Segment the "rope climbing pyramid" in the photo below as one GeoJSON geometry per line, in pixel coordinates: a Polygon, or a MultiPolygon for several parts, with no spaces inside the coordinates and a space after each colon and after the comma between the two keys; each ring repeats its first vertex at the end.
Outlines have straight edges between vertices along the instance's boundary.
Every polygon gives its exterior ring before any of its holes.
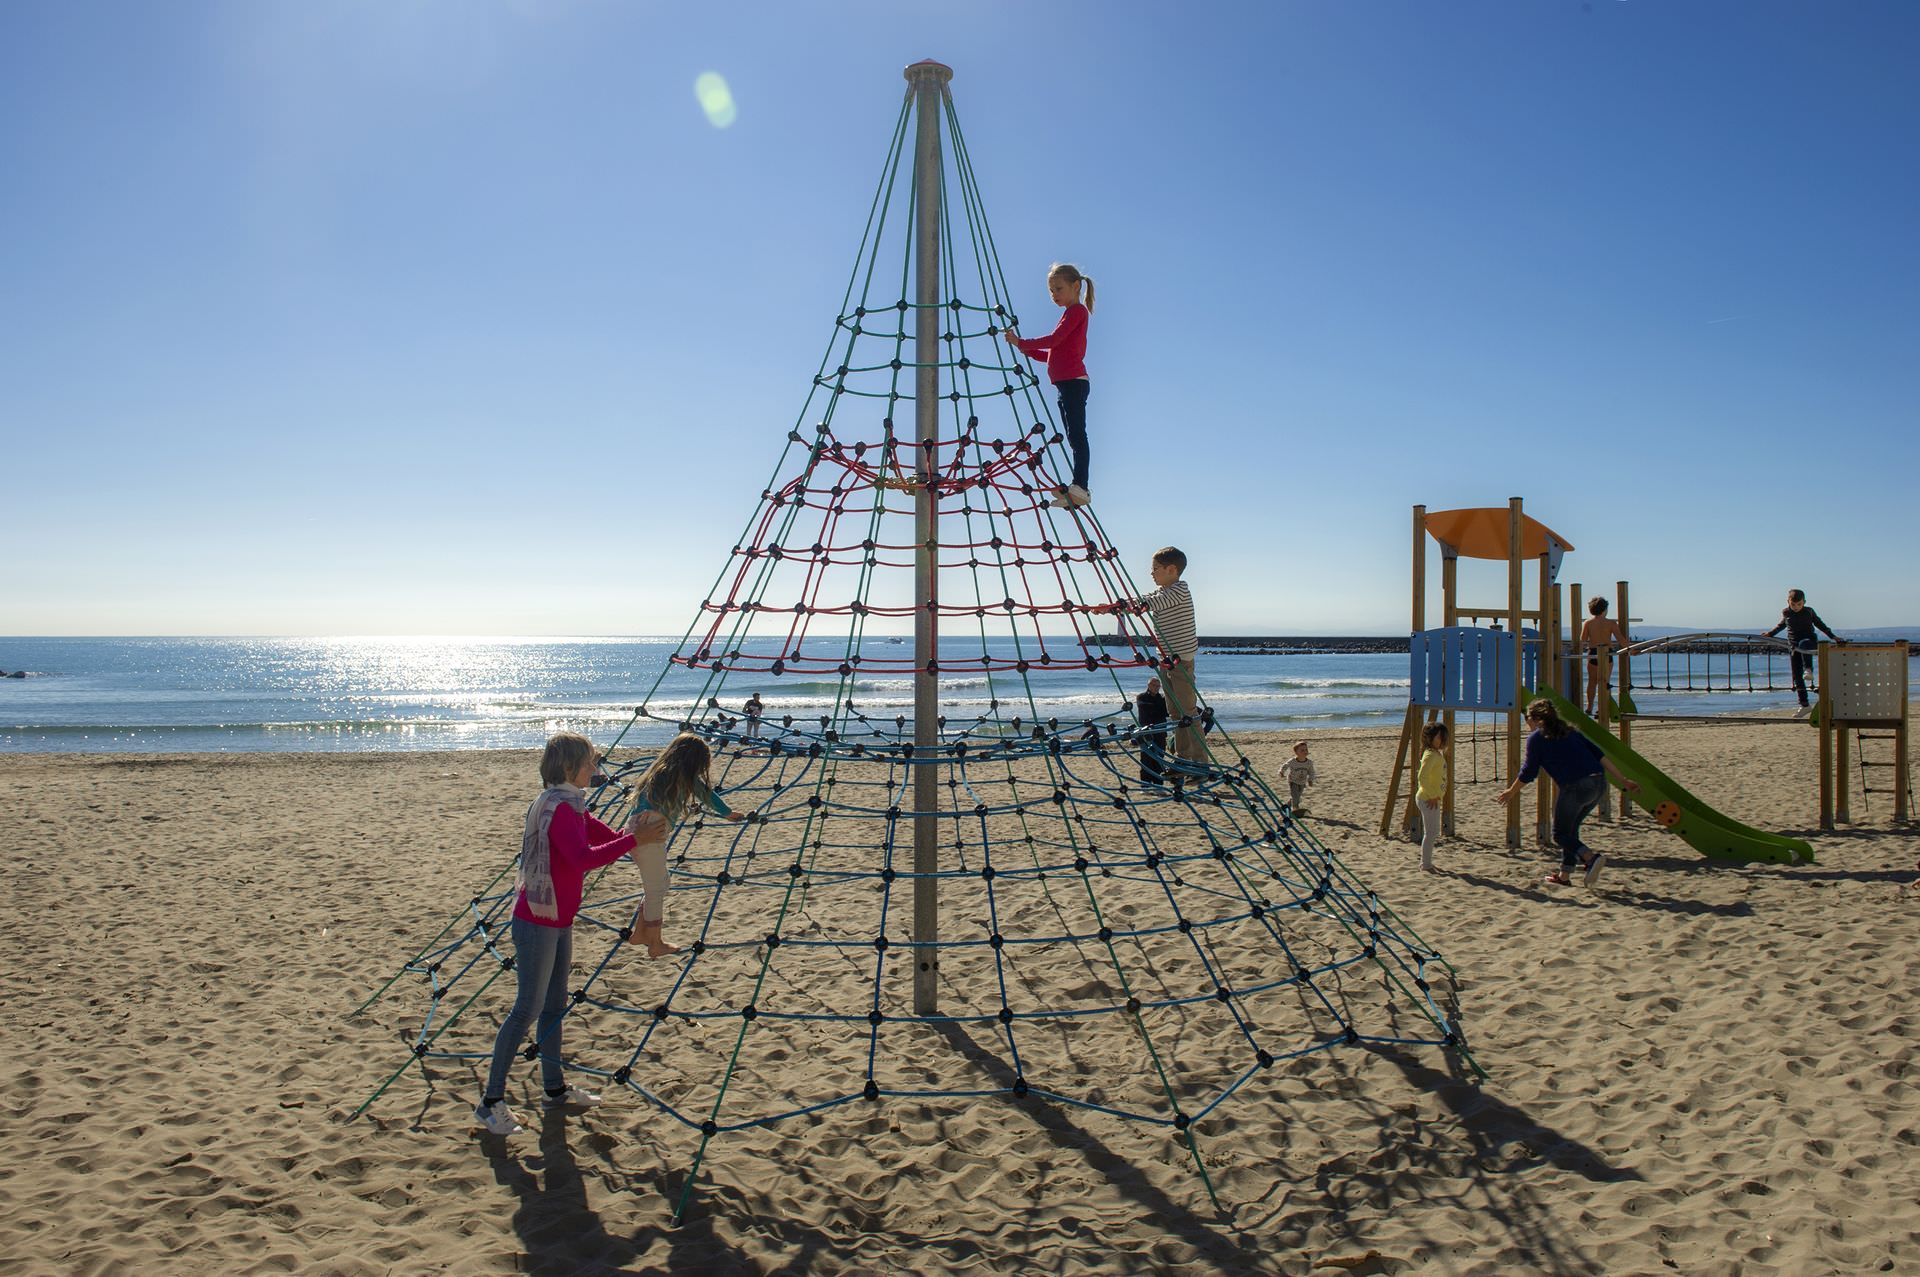
{"type": "MultiPolygon", "coordinates": [[[[574,933],[575,987],[563,1034],[569,1072],[602,1078],[678,1124],[646,1121],[685,1176],[671,1191],[677,1218],[728,1137],[796,1118],[905,1101],[939,1107],[988,1102],[1077,1106],[1162,1129],[1183,1148],[1209,1198],[1215,1191],[1201,1149],[1208,1119],[1269,1070],[1307,1069],[1318,1052],[1367,1042],[1460,1048],[1450,968],[1281,803],[1208,710],[1199,713],[1210,760],[1186,763],[1132,716],[1131,686],[1164,661],[1150,626],[1101,608],[1139,595],[1090,507],[1052,507],[1047,498],[1064,480],[1062,437],[1036,378],[1001,339],[1017,322],[941,64],[914,65],[827,354],[744,531],[661,678],[607,754],[592,810],[617,828],[632,810],[630,787],[666,730],[694,731],[713,749],[715,785],[744,823],[694,817],[672,834],[670,929],[684,952],[652,962],[629,940],[640,884],[618,865],[591,880],[574,933]],[[738,715],[746,691],[767,689],[777,710],[759,722],[738,715]],[[1077,677],[1072,716],[1035,679],[1077,677]]],[[[359,1010],[391,1016],[412,1047],[368,1105],[411,1068],[484,1060],[512,997],[512,861],[359,1010]]]]}

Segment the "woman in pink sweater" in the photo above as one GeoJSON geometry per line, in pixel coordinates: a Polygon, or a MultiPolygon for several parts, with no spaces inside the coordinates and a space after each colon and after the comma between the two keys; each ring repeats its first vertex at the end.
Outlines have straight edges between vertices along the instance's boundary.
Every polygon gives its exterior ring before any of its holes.
{"type": "Polygon", "coordinates": [[[588,813],[586,787],[591,783],[598,761],[595,745],[584,736],[564,732],[549,739],[539,767],[544,790],[529,808],[525,821],[516,900],[511,923],[518,991],[514,1006],[498,1031],[486,1089],[474,1120],[492,1135],[511,1135],[520,1129],[504,1098],[508,1072],[531,1024],[536,1025],[547,1107],[587,1107],[599,1103],[599,1096],[564,1081],[561,1049],[561,1022],[568,1005],[568,980],[571,964],[571,926],[580,907],[585,874],[610,864],[635,849],[635,833],[617,833],[588,813]]]}

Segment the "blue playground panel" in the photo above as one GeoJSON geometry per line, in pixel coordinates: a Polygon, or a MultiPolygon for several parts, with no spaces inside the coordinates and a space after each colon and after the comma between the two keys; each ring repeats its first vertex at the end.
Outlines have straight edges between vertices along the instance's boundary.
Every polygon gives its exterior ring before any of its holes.
{"type": "MultiPolygon", "coordinates": [[[[1514,636],[1511,632],[1478,627],[1449,627],[1413,633],[1410,638],[1410,705],[1434,708],[1502,713],[1516,708],[1513,682],[1514,636]]],[[[1524,647],[1522,683],[1528,687],[1534,686],[1537,670],[1537,646],[1524,647]]]]}

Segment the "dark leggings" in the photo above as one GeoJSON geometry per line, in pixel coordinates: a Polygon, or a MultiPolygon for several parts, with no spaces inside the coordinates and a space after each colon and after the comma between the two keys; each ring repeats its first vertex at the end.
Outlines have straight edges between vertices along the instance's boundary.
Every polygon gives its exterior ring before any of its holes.
{"type": "Polygon", "coordinates": [[[1086,428],[1086,406],[1090,390],[1089,382],[1084,377],[1057,383],[1058,403],[1072,457],[1071,484],[1087,489],[1089,475],[1089,452],[1086,428]]]}

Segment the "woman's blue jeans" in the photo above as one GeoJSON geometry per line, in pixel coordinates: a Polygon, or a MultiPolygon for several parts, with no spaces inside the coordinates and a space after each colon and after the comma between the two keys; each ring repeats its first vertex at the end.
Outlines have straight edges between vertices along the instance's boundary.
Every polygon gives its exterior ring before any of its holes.
{"type": "Polygon", "coordinates": [[[1580,839],[1580,827],[1585,818],[1598,806],[1606,790],[1607,779],[1604,773],[1597,773],[1560,785],[1555,799],[1553,813],[1553,837],[1561,852],[1563,869],[1571,869],[1589,850],[1580,839]]]}
{"type": "Polygon", "coordinates": [[[518,990],[514,1006],[501,1026],[496,1039],[488,1082],[482,1098],[503,1097],[513,1058],[522,1045],[530,1024],[535,1024],[538,1037],[544,1087],[551,1092],[565,1085],[561,1052],[561,1023],[569,1004],[567,985],[571,964],[571,927],[550,926],[515,918],[511,922],[518,990]]]}

